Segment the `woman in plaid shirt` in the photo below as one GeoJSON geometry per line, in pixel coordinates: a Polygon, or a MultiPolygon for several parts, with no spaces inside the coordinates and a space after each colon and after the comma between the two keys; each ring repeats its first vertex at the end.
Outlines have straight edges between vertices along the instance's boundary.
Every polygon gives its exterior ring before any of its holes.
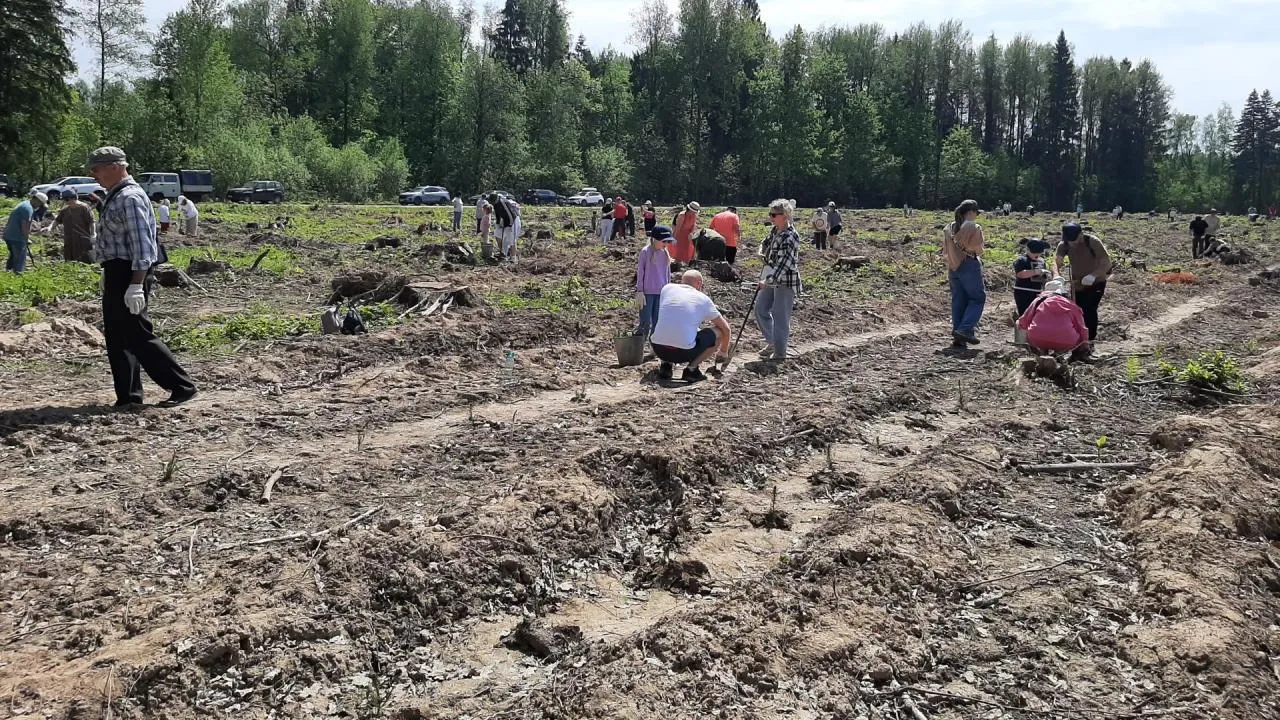
{"type": "Polygon", "coordinates": [[[791,317],[796,296],[802,290],[798,264],[799,236],[792,224],[793,205],[787,199],[778,199],[769,205],[769,215],[773,228],[764,245],[764,262],[755,307],[757,322],[768,344],[760,353],[762,358],[777,361],[785,360],[790,331],[791,317]]]}

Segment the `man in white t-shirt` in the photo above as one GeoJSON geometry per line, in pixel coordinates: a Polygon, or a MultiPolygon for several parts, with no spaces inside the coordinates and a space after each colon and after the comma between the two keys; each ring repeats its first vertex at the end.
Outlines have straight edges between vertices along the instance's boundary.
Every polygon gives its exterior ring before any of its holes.
{"type": "Polygon", "coordinates": [[[661,362],[659,379],[669,379],[673,376],[674,364],[687,364],[681,379],[690,382],[705,380],[706,376],[699,370],[699,365],[713,358],[726,359],[730,348],[731,329],[710,298],[702,292],[703,280],[701,273],[695,270],[687,270],[682,276],[680,284],[670,283],[663,287],[660,295],[658,319],[650,339],[655,354],[661,362]],[[703,328],[703,324],[710,324],[711,328],[703,328]]]}

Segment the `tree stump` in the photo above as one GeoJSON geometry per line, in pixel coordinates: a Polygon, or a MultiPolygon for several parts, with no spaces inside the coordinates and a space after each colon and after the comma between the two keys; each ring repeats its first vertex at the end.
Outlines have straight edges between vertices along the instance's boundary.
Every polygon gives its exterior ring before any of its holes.
{"type": "Polygon", "coordinates": [[[837,260],[834,266],[834,270],[849,272],[855,271],[862,267],[871,264],[871,259],[867,256],[851,256],[849,257],[842,257],[837,260]]]}
{"type": "Polygon", "coordinates": [[[190,261],[186,270],[190,275],[207,274],[230,271],[231,267],[228,262],[208,259],[196,258],[192,258],[190,261]]]}

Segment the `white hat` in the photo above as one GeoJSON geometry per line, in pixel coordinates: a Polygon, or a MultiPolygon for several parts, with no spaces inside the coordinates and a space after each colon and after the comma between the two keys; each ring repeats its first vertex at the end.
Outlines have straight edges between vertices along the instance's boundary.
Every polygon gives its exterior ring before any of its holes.
{"type": "Polygon", "coordinates": [[[1062,295],[1070,295],[1070,288],[1062,279],[1056,279],[1048,282],[1044,287],[1044,292],[1062,295]]]}
{"type": "Polygon", "coordinates": [[[691,202],[687,204],[687,209],[696,213],[700,212],[701,208],[700,203],[696,202],[691,202]]]}
{"type": "Polygon", "coordinates": [[[31,194],[31,198],[35,200],[38,204],[42,205],[46,205],[48,201],[47,195],[44,192],[36,191],[31,194]]]}

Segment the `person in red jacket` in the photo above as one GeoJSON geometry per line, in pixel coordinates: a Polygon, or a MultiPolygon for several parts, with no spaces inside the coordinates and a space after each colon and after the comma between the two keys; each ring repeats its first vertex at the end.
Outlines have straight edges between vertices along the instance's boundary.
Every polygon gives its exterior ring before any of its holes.
{"type": "Polygon", "coordinates": [[[1089,333],[1080,307],[1070,299],[1070,286],[1062,280],[1053,280],[1046,284],[1044,293],[1037,297],[1018,320],[1018,327],[1026,332],[1028,345],[1040,352],[1061,352],[1072,351],[1074,358],[1088,356],[1090,350],[1089,333]]]}
{"type": "Polygon", "coordinates": [[[615,198],[613,206],[613,217],[614,221],[613,225],[612,238],[626,237],[626,221],[628,208],[622,197],[619,196],[615,198]]]}

